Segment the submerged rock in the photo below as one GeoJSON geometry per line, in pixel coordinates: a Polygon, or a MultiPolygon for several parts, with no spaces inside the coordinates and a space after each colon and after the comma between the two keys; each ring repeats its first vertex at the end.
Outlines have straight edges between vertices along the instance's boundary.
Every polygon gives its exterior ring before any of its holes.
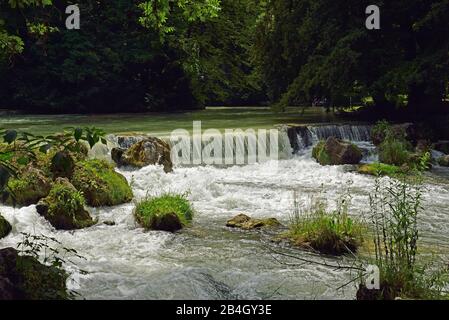
{"type": "Polygon", "coordinates": [[[449,167],[449,155],[445,155],[447,156],[440,157],[438,160],[438,163],[440,166],[449,167]]]}
{"type": "Polygon", "coordinates": [[[22,173],[17,176],[19,177],[10,179],[8,183],[8,186],[11,192],[6,201],[7,204],[21,206],[19,207],[35,204],[42,198],[47,196],[51,188],[51,182],[41,170],[34,168],[30,166],[24,169],[22,173]]]}
{"type": "Polygon", "coordinates": [[[78,190],[82,192],[88,205],[95,207],[104,206],[113,206],[129,202],[132,200],[133,196],[132,190],[124,176],[114,170],[114,168],[104,160],[90,159],[91,160],[81,161],[76,165],[71,182],[78,190]]]}
{"type": "Polygon", "coordinates": [[[54,228],[61,230],[68,230],[79,229],[91,226],[96,223],[91,217],[89,213],[85,208],[85,200],[81,192],[79,192],[66,178],[58,178],[52,188],[48,196],[40,201],[39,202],[36,207],[38,213],[46,218],[54,228]]]}
{"type": "Polygon", "coordinates": [[[334,137],[329,137],[325,142],[323,141],[319,142],[314,148],[312,152],[312,156],[322,165],[334,165],[353,164],[357,164],[361,161],[362,157],[362,153],[360,149],[352,143],[341,140],[334,137]]]}
{"type": "Polygon", "coordinates": [[[150,137],[138,142],[127,149],[123,148],[115,148],[111,151],[112,159],[116,162],[118,166],[130,166],[140,168],[150,165],[163,165],[165,173],[173,172],[173,166],[171,158],[171,149],[169,144],[162,140],[154,137],[150,137]]]}
{"type": "Polygon", "coordinates": [[[434,149],[441,152],[445,154],[449,154],[449,141],[439,141],[435,143],[433,147],[434,149]]]}
{"type": "Polygon", "coordinates": [[[278,220],[274,218],[262,219],[254,219],[244,214],[240,214],[227,221],[226,226],[233,228],[239,228],[244,230],[248,230],[257,229],[268,227],[278,227],[282,225],[278,220]]]}
{"type": "Polygon", "coordinates": [[[10,224],[4,217],[0,215],[0,239],[4,238],[5,237],[11,232],[12,228],[10,224]]]}
{"type": "Polygon", "coordinates": [[[59,300],[68,299],[69,295],[67,291],[66,282],[68,275],[62,270],[52,266],[47,266],[40,263],[36,258],[29,256],[20,256],[17,250],[10,248],[0,249],[0,300],[59,300]]]}

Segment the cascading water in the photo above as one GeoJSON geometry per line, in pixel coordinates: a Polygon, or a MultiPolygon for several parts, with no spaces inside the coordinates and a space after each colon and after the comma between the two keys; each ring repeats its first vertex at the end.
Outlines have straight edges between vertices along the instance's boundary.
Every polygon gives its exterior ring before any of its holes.
{"type": "Polygon", "coordinates": [[[370,134],[372,126],[368,125],[355,125],[343,124],[341,125],[331,125],[309,126],[295,126],[287,128],[287,134],[294,154],[310,154],[313,146],[321,140],[325,140],[332,136],[343,140],[350,141],[357,145],[362,150],[363,156],[363,162],[372,162],[377,161],[378,158],[375,146],[371,142],[370,134]]]}
{"type": "MultiPolygon", "coordinates": [[[[310,196],[319,193],[325,195],[332,207],[348,181],[352,181],[351,190],[353,198],[349,214],[361,216],[367,213],[369,206],[369,194],[373,185],[373,178],[345,171],[342,166],[320,166],[308,155],[291,155],[295,148],[290,130],[280,130],[279,143],[288,156],[284,159],[246,165],[221,167],[208,165],[194,166],[177,166],[173,173],[165,174],[161,166],[150,166],[137,170],[120,170],[131,184],[136,200],[166,192],[186,193],[196,212],[192,226],[177,234],[151,231],[147,233],[135,223],[132,203],[110,208],[90,208],[93,216],[99,219],[99,224],[89,228],[70,232],[54,230],[46,220],[37,214],[35,205],[19,209],[0,205],[0,212],[13,226],[12,234],[0,241],[0,247],[16,246],[22,239],[21,232],[46,235],[56,238],[66,247],[76,249],[86,260],[75,260],[80,269],[88,271],[88,275],[78,275],[78,286],[73,288],[87,299],[303,299],[320,298],[354,299],[355,286],[342,291],[335,290],[355,276],[343,271],[310,264],[297,266],[279,263],[266,248],[270,238],[256,232],[238,232],[225,227],[226,220],[242,212],[257,218],[275,217],[283,224],[288,224],[293,208],[295,191],[299,204],[308,201],[310,196]],[[115,221],[113,226],[104,225],[103,221],[115,221]]],[[[449,208],[447,204],[449,184],[426,185],[423,201],[424,210],[420,221],[421,239],[449,252],[449,208]]],[[[329,133],[354,141],[363,140],[364,129],[326,129],[315,127],[306,127],[293,131],[297,146],[309,146],[329,133]]],[[[322,259],[308,253],[286,248],[290,254],[309,259],[322,259]]],[[[111,136],[110,147],[119,145],[119,141],[111,136]]],[[[102,150],[93,152],[98,156],[108,154],[102,150]]]]}
{"type": "Polygon", "coordinates": [[[367,142],[371,141],[370,134],[372,126],[368,125],[321,125],[319,126],[296,126],[288,128],[288,134],[294,153],[298,153],[307,148],[312,146],[321,140],[325,140],[329,137],[333,136],[340,139],[355,142],[367,142]]]}

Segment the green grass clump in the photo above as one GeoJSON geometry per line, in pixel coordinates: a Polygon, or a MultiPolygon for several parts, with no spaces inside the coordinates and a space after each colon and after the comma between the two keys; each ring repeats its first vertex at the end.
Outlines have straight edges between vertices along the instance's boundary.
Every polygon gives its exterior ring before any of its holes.
{"type": "Polygon", "coordinates": [[[296,209],[291,218],[290,229],[287,234],[287,238],[300,247],[308,247],[321,253],[335,255],[339,255],[356,252],[363,241],[363,224],[348,216],[348,204],[347,199],[340,199],[338,203],[337,209],[330,212],[326,210],[327,204],[322,200],[318,200],[312,201],[311,205],[302,210],[295,204],[296,209]]]}
{"type": "Polygon", "coordinates": [[[377,266],[380,272],[380,289],[374,290],[368,290],[362,281],[356,296],[360,300],[393,300],[397,298],[414,299],[444,299],[449,297],[446,290],[449,283],[449,269],[446,263],[439,266],[433,261],[431,265],[418,260],[418,242],[419,238],[418,217],[422,209],[423,188],[419,181],[403,179],[391,179],[387,181],[377,178],[373,191],[370,195],[370,208],[373,233],[374,255],[369,260],[369,264],[377,266]]]}
{"type": "Polygon", "coordinates": [[[409,163],[411,155],[411,144],[404,140],[386,138],[384,142],[383,141],[379,147],[379,161],[383,163],[397,166],[401,166],[405,164],[409,163]]]}
{"type": "Polygon", "coordinates": [[[155,229],[160,221],[167,215],[174,214],[179,218],[179,222],[184,226],[188,225],[193,218],[194,212],[191,205],[184,195],[168,194],[143,200],[136,205],[135,214],[137,220],[141,225],[147,229],[155,229]]]}
{"type": "Polygon", "coordinates": [[[113,167],[105,161],[96,159],[91,159],[89,160],[79,162],[76,167],[71,181],[78,190],[82,191],[88,204],[93,207],[104,206],[113,206],[132,201],[133,195],[132,191],[125,177],[119,173],[115,171],[113,167]]]}

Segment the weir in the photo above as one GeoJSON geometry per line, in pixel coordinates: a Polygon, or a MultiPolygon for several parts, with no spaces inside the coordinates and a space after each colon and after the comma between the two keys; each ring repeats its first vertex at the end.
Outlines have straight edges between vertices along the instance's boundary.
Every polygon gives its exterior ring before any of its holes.
{"type": "Polygon", "coordinates": [[[325,140],[331,136],[344,140],[355,142],[369,142],[370,140],[371,125],[358,125],[344,124],[340,125],[336,124],[336,125],[303,126],[291,126],[287,128],[287,134],[294,154],[297,154],[312,146],[321,140],[325,140]]]}

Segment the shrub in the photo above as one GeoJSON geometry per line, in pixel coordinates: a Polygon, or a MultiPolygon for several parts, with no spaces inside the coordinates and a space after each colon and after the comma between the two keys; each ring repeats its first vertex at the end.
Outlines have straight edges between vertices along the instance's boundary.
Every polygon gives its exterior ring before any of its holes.
{"type": "Polygon", "coordinates": [[[95,207],[102,206],[112,206],[132,201],[133,195],[132,191],[125,177],[119,173],[115,171],[113,167],[103,160],[92,159],[90,160],[83,161],[77,164],[72,178],[72,183],[78,190],[82,191],[88,204],[95,207]]]}
{"type": "Polygon", "coordinates": [[[161,196],[153,198],[148,198],[138,203],[135,210],[135,216],[138,222],[146,229],[170,231],[176,231],[189,224],[193,217],[194,212],[188,200],[182,195],[165,194],[161,196]]]}
{"type": "Polygon", "coordinates": [[[379,161],[386,164],[398,166],[401,166],[409,163],[411,146],[408,142],[404,140],[400,140],[388,137],[379,145],[379,161]]]}
{"type": "Polygon", "coordinates": [[[432,299],[444,297],[443,288],[449,284],[448,270],[447,266],[439,270],[433,267],[418,265],[416,260],[418,249],[419,230],[417,224],[419,212],[422,208],[422,191],[419,183],[402,180],[389,180],[388,182],[377,179],[370,199],[371,217],[374,234],[373,240],[375,253],[374,260],[375,265],[379,267],[380,273],[380,290],[367,290],[365,286],[361,284],[357,294],[358,299],[394,299],[398,297],[416,299],[432,299]]]}
{"type": "Polygon", "coordinates": [[[311,199],[310,205],[305,208],[300,208],[295,199],[295,211],[291,217],[290,228],[287,237],[295,244],[301,247],[309,247],[321,253],[336,255],[356,252],[363,241],[363,225],[358,221],[348,216],[348,208],[350,201],[350,195],[343,195],[337,202],[337,209],[331,212],[327,211],[327,205],[322,199],[311,199]]]}

